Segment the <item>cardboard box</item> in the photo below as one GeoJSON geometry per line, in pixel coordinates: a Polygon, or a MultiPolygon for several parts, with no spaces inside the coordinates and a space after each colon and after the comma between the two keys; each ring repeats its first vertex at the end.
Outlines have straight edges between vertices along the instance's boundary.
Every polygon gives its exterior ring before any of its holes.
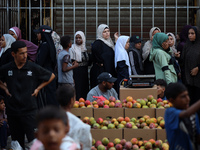
{"type": "Polygon", "coordinates": [[[94,118],[96,119],[101,118],[106,119],[108,120],[113,118],[124,117],[124,108],[94,108],[94,118]]]}
{"type": "Polygon", "coordinates": [[[128,142],[129,141],[133,138],[136,138],[140,140],[143,140],[156,139],[156,129],[126,129],[125,127],[124,132],[124,140],[125,138],[128,142]]]}
{"type": "Polygon", "coordinates": [[[128,118],[136,117],[134,118],[138,119],[144,116],[145,115],[147,115],[151,117],[151,118],[155,117],[155,109],[153,108],[125,108],[125,117],[130,117],[128,118]]]}
{"type": "Polygon", "coordinates": [[[121,86],[120,89],[120,100],[123,101],[121,100],[126,99],[127,96],[132,96],[134,100],[135,99],[142,98],[147,98],[148,95],[153,95],[154,98],[157,98],[157,87],[149,88],[125,88],[121,86]]]}
{"type": "Polygon", "coordinates": [[[160,140],[165,141],[167,138],[166,134],[166,130],[164,129],[157,129],[157,140],[160,140]]]}
{"type": "Polygon", "coordinates": [[[165,111],[167,109],[158,109],[157,107],[156,112],[156,118],[162,116],[160,117],[164,117],[165,111]]]}
{"type": "Polygon", "coordinates": [[[78,118],[83,119],[85,117],[93,117],[93,108],[72,108],[71,111],[71,113],[78,117],[78,118]]]}
{"type": "Polygon", "coordinates": [[[123,129],[109,129],[105,130],[101,129],[91,129],[92,139],[93,137],[96,141],[99,140],[100,140],[101,142],[102,138],[106,137],[111,141],[113,142],[115,138],[123,139],[123,129]]]}

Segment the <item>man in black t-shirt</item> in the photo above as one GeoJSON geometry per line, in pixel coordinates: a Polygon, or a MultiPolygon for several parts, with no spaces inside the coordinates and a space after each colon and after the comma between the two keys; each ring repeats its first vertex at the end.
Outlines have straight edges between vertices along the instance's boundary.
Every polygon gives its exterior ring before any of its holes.
{"type": "Polygon", "coordinates": [[[27,61],[27,48],[25,43],[21,41],[16,41],[11,45],[12,53],[13,58],[14,56],[14,61],[9,63],[5,65],[0,68],[0,86],[5,92],[7,96],[5,99],[7,114],[8,118],[8,122],[11,132],[11,136],[13,141],[17,140],[24,150],[24,138],[25,134],[29,143],[34,139],[35,117],[37,110],[37,100],[36,98],[40,90],[51,82],[55,77],[55,75],[47,70],[32,62],[27,61]],[[41,83],[40,81],[45,81],[41,83]]]}

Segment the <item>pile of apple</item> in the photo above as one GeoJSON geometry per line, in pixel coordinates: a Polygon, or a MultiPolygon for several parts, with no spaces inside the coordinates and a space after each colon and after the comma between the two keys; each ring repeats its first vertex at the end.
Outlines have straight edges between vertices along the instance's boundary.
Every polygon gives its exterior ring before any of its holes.
{"type": "Polygon", "coordinates": [[[134,100],[133,97],[129,96],[121,102],[120,100],[116,100],[115,97],[111,96],[108,100],[104,98],[105,99],[97,99],[96,101],[90,102],[89,100],[85,100],[82,98],[79,99],[79,101],[75,101],[74,106],[72,107],[77,108],[84,108],[88,107],[101,108],[120,108],[124,107],[129,108],[167,108],[172,107],[172,105],[168,100],[164,100],[164,101],[160,98],[156,100],[152,95],[149,95],[147,98],[139,99],[134,100]]]}
{"type": "Polygon", "coordinates": [[[164,101],[160,98],[156,100],[152,95],[148,95],[148,97],[143,99],[141,98],[142,99],[138,99],[134,100],[133,97],[129,96],[127,98],[122,101],[122,105],[123,107],[132,108],[167,108],[172,107],[172,105],[168,100],[164,100],[164,101]]]}
{"type": "Polygon", "coordinates": [[[77,108],[84,108],[88,107],[101,108],[122,108],[122,104],[120,100],[116,100],[115,97],[112,96],[108,99],[110,100],[104,99],[98,99],[95,101],[91,102],[88,100],[85,101],[83,98],[80,98],[79,101],[75,101],[74,106],[72,107],[77,108]]]}
{"type": "Polygon", "coordinates": [[[125,117],[125,118],[122,117],[114,118],[111,120],[103,120],[102,118],[98,118],[96,121],[93,117],[84,117],[82,121],[87,124],[91,125],[91,128],[96,129],[119,129],[124,128],[141,129],[164,129],[165,125],[165,122],[163,117],[158,117],[157,119],[155,118],[151,118],[147,115],[144,116],[138,119],[134,118],[134,117],[130,119],[129,117],[125,117]]]}
{"type": "Polygon", "coordinates": [[[124,139],[120,140],[119,138],[114,139],[113,143],[112,141],[111,143],[108,138],[104,137],[101,141],[96,141],[93,139],[92,143],[93,145],[91,149],[92,150],[169,150],[169,146],[166,140],[165,142],[164,142],[160,140],[155,141],[154,139],[151,139],[148,141],[145,140],[145,141],[138,140],[137,138],[132,138],[131,141],[127,141],[124,139]]]}

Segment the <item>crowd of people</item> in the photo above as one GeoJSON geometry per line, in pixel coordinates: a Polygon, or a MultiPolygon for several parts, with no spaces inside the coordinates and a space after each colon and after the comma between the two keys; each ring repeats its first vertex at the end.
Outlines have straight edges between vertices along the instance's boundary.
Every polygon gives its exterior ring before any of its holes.
{"type": "MultiPolygon", "coordinates": [[[[149,32],[150,39],[142,46],[142,39],[137,35],[130,36],[120,35],[116,32],[114,35],[115,40],[113,41],[110,35],[110,28],[104,24],[100,24],[97,29],[96,39],[92,44],[90,54],[86,47],[86,39],[83,31],[77,31],[74,36],[74,43],[68,35],[61,37],[47,25],[43,25],[33,32],[37,33],[38,46],[29,41],[22,39],[21,30],[17,27],[10,28],[9,31],[1,36],[0,47],[0,118],[0,145],[2,150],[6,149],[7,139],[7,134],[11,134],[13,143],[17,141],[22,148],[25,149],[24,139],[26,134],[28,142],[27,146],[33,150],[47,149],[49,150],[48,146],[55,146],[55,150],[59,149],[60,145],[62,150],[66,147],[73,149],[79,149],[88,150],[91,145],[91,140],[90,127],[84,124],[70,112],[75,100],[82,98],[92,101],[99,97],[107,99],[112,95],[118,100],[120,85],[124,79],[129,80],[130,75],[150,75],[155,74],[158,91],[158,98],[167,99],[174,104],[174,108],[166,112],[166,127],[168,137],[174,138],[172,134],[176,134],[174,130],[178,128],[178,125],[172,127],[171,121],[181,118],[185,124],[187,129],[190,124],[193,127],[187,130],[195,132],[195,135],[199,134],[199,125],[196,126],[188,120],[183,118],[192,116],[195,123],[199,123],[198,117],[193,114],[200,108],[196,106],[200,97],[200,75],[199,71],[200,63],[200,37],[198,27],[188,25],[183,28],[180,34],[176,36],[172,33],[164,33],[157,27],[153,27],[149,32]],[[35,117],[39,109],[41,114],[37,116],[37,129],[35,132],[36,125],[35,117]],[[50,132],[55,132],[56,140],[50,138],[50,132]],[[90,79],[89,81],[88,66],[92,66],[90,70],[90,79]],[[43,108],[50,105],[51,107],[44,109],[43,108]],[[179,108],[179,102],[183,104],[179,108]],[[36,132],[37,141],[34,135],[36,132]],[[62,109],[55,108],[61,106],[62,109]],[[174,116],[170,117],[174,111],[174,116]],[[192,105],[190,109],[188,104],[192,105]],[[85,135],[83,139],[82,135],[85,135]]],[[[196,138],[189,134],[193,144],[187,144],[191,147],[197,147],[196,138]]],[[[169,140],[170,147],[173,143],[173,140],[169,140]]],[[[175,144],[180,144],[179,141],[175,144]]]]}

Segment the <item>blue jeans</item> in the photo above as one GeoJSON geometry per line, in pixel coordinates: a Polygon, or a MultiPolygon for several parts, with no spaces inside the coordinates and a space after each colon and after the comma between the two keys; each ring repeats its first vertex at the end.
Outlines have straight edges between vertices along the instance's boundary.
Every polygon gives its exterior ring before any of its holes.
{"type": "Polygon", "coordinates": [[[2,126],[0,128],[0,142],[1,148],[6,148],[7,144],[7,123],[8,122],[4,121],[2,126]]]}

